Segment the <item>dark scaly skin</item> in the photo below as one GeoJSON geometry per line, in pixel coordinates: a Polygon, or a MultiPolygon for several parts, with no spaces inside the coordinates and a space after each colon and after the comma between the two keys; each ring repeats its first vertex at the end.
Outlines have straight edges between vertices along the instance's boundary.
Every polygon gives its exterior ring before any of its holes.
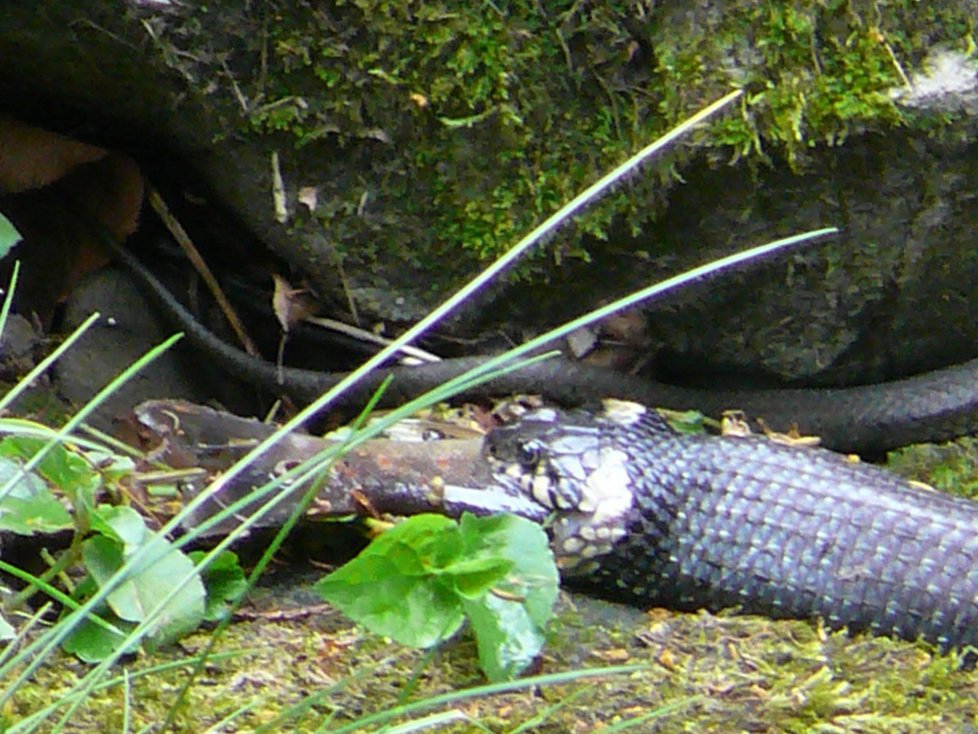
{"type": "MultiPolygon", "coordinates": [[[[506,375],[462,393],[469,399],[498,395],[535,392],[563,405],[576,406],[610,397],[637,401],[648,405],[682,410],[695,409],[717,418],[728,409],[742,410],[752,418],[762,418],[772,430],[785,431],[796,425],[801,433],[820,436],[823,445],[838,450],[874,455],[909,443],[945,440],[978,430],[978,360],[883,384],[827,389],[709,390],[684,389],[568,360],[548,360],[506,375]]],[[[345,374],[285,368],[255,358],[226,343],[209,331],[130,253],[107,241],[120,263],[139,280],[175,326],[184,331],[188,340],[228,373],[257,386],[289,396],[301,405],[310,403],[344,378],[345,374]]],[[[376,370],[334,404],[359,410],[389,375],[394,378],[380,400],[383,407],[399,405],[485,362],[482,356],[448,360],[423,366],[376,370]]]]}
{"type": "Polygon", "coordinates": [[[551,531],[555,552],[569,579],[602,595],[633,603],[690,610],[704,608],[714,611],[731,607],[772,617],[821,618],[832,628],[845,627],[909,639],[923,638],[946,649],[978,644],[978,503],[919,488],[875,466],[857,463],[825,450],[782,445],[762,437],[721,437],[676,434],[655,415],[618,405],[608,414],[543,410],[490,433],[485,446],[500,484],[511,492],[530,496],[553,509],[551,531]],[[595,512],[582,504],[602,493],[595,512]],[[622,487],[632,504],[622,506],[622,487]],[[590,547],[598,554],[585,559],[590,547]]]}

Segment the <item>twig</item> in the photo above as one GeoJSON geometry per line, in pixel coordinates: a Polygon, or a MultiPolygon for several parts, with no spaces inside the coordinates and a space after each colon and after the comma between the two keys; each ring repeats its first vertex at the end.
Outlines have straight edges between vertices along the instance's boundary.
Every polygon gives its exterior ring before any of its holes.
{"type": "MultiPolygon", "coordinates": [[[[308,316],[302,320],[308,323],[338,332],[359,340],[385,346],[389,345],[393,341],[370,331],[329,318],[308,316]]],[[[442,361],[440,357],[427,351],[411,345],[403,345],[398,349],[404,355],[415,358],[424,362],[435,362],[442,361]]]]}
{"type": "Polygon", "coordinates": [[[260,353],[246,332],[234,308],[224,293],[223,290],[183,227],[173,215],[156,189],[147,183],[148,199],[153,209],[161,219],[170,233],[179,244],[201,277],[218,304],[243,348],[252,356],[260,357],[260,353]]]}

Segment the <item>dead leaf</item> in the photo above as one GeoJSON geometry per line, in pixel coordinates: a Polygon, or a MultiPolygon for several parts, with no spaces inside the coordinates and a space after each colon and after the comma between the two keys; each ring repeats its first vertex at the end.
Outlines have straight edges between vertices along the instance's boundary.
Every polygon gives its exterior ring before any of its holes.
{"type": "Polygon", "coordinates": [[[290,332],[291,326],[301,321],[312,314],[316,310],[312,300],[306,297],[306,291],[302,289],[296,289],[281,275],[273,274],[274,288],[273,300],[272,304],[274,313],[284,333],[290,332]]]}
{"type": "Polygon", "coordinates": [[[104,149],[76,141],[56,133],[34,127],[0,114],[0,193],[14,193],[42,187],[60,179],[77,166],[99,160],[107,154],[104,149]]]}
{"type": "Polygon", "coordinates": [[[318,203],[318,187],[310,186],[304,186],[299,189],[297,201],[307,207],[310,212],[312,212],[316,210],[318,203]]]}

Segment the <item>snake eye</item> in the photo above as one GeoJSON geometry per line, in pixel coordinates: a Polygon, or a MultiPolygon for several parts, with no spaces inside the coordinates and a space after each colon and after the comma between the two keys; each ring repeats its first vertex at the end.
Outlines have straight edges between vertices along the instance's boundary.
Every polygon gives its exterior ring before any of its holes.
{"type": "Polygon", "coordinates": [[[537,465],[541,457],[542,451],[540,444],[536,441],[526,441],[520,443],[517,449],[517,459],[519,463],[525,467],[533,467],[537,465]]]}

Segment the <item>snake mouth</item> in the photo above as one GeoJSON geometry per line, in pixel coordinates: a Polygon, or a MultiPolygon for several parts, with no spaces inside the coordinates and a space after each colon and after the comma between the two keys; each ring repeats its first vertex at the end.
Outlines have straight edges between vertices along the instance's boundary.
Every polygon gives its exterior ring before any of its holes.
{"type": "Polygon", "coordinates": [[[441,504],[446,513],[456,517],[467,511],[479,515],[488,515],[498,513],[511,513],[539,523],[546,523],[551,512],[532,498],[514,489],[509,483],[500,482],[490,487],[471,487],[445,484],[442,489],[441,504]]]}
{"type": "Polygon", "coordinates": [[[547,461],[541,460],[532,472],[522,463],[513,463],[497,469],[494,474],[499,492],[510,502],[531,510],[517,513],[541,522],[550,535],[552,550],[559,569],[569,573],[585,573],[592,570],[599,557],[611,552],[616,544],[627,536],[627,519],[633,505],[632,496],[620,465],[624,452],[604,451],[598,466],[581,481],[570,480],[553,472],[547,461]]]}
{"type": "Polygon", "coordinates": [[[644,407],[610,401],[595,422],[584,422],[580,415],[547,408],[523,416],[516,426],[497,429],[487,437],[484,454],[491,468],[494,482],[511,495],[519,495],[526,501],[535,503],[546,516],[545,526],[550,533],[552,549],[559,567],[570,574],[586,573],[593,569],[601,556],[611,553],[615,545],[627,537],[629,522],[635,503],[631,455],[607,439],[601,429],[603,420],[627,427],[644,413],[644,407]]]}

